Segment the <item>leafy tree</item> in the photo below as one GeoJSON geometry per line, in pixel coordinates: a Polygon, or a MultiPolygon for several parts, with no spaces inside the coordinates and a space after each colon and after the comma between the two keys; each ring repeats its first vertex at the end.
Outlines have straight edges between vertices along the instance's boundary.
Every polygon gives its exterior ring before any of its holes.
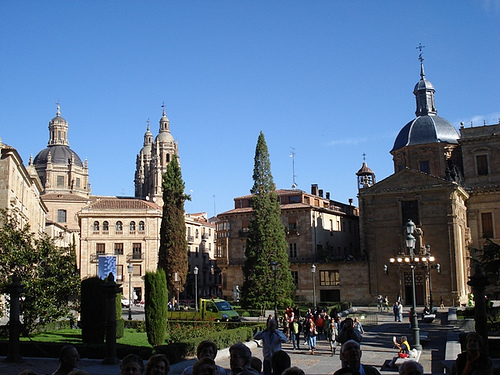
{"type": "Polygon", "coordinates": [[[80,281],[76,266],[76,257],[74,245],[67,248],[56,247],[54,240],[44,233],[37,237],[30,230],[29,224],[22,224],[15,215],[2,210],[0,214],[0,220],[2,224],[0,231],[0,284],[3,290],[11,281],[11,276],[16,273],[20,278],[25,290],[23,300],[21,304],[21,313],[26,331],[31,333],[40,325],[57,320],[63,317],[69,317],[71,309],[76,309],[76,301],[70,299],[79,295],[80,281]]]}
{"type": "Polygon", "coordinates": [[[160,242],[158,268],[164,269],[166,276],[168,289],[172,296],[175,296],[177,292],[182,292],[186,279],[188,269],[187,246],[184,207],[185,200],[190,200],[190,196],[184,193],[185,185],[183,181],[180,167],[177,156],[174,156],[172,160],[168,165],[165,173],[163,176],[163,213],[160,232],[160,242]],[[174,281],[176,272],[178,276],[178,282],[174,281]]]}
{"type": "Polygon", "coordinates": [[[149,343],[153,346],[157,346],[163,344],[167,330],[167,312],[168,304],[167,285],[165,273],[163,269],[159,269],[155,272],[147,272],[145,276],[145,316],[146,330],[149,343]]]}
{"type": "Polygon", "coordinates": [[[281,220],[281,209],[276,193],[272,175],[268,149],[265,141],[264,134],[260,131],[255,152],[253,178],[254,184],[251,190],[252,198],[251,204],[253,211],[248,229],[245,252],[246,259],[243,268],[244,280],[241,291],[241,297],[242,305],[247,308],[271,308],[274,304],[274,273],[271,268],[271,262],[275,260],[278,264],[277,277],[277,302],[283,307],[292,303],[295,289],[291,274],[287,251],[288,245],[286,238],[285,229],[281,220]]]}
{"type": "MultiPolygon", "coordinates": [[[[487,293],[492,293],[494,298],[499,297],[500,281],[500,245],[487,238],[482,248],[483,249],[471,249],[474,261],[478,260],[483,269],[484,274],[489,278],[490,284],[487,288],[487,293]]],[[[471,268],[474,266],[472,263],[471,268]]]]}

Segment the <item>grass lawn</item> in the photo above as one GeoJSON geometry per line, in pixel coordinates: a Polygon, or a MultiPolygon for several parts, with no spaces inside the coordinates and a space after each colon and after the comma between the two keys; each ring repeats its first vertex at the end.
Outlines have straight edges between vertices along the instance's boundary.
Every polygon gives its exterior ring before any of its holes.
{"type": "MultiPolygon", "coordinates": [[[[82,344],[81,335],[81,329],[64,329],[51,332],[44,332],[36,335],[31,338],[25,337],[20,338],[21,341],[49,342],[53,343],[72,344],[82,344]]],[[[151,346],[148,342],[146,332],[138,332],[134,329],[125,329],[123,338],[117,339],[117,343],[120,344],[141,347],[146,347],[150,348],[151,346]]],[[[8,340],[8,337],[3,339],[8,340]]]]}

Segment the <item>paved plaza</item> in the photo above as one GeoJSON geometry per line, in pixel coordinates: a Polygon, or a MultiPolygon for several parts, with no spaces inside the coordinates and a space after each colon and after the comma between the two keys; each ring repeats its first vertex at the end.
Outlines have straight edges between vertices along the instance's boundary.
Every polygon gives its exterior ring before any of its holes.
{"type": "MultiPolygon", "coordinates": [[[[368,317],[363,325],[366,332],[363,336],[362,347],[362,363],[374,366],[383,374],[397,375],[396,370],[381,369],[385,361],[390,359],[398,352],[393,347],[392,340],[393,336],[410,335],[408,315],[405,310],[405,319],[400,323],[395,322],[391,312],[378,312],[360,308],[355,314],[368,317]]],[[[441,362],[444,358],[447,333],[455,327],[446,324],[446,311],[442,309],[433,323],[427,324],[418,322],[422,333],[427,333],[428,339],[423,342],[423,351],[419,361],[423,364],[426,375],[444,373],[441,362]]],[[[331,374],[340,368],[339,350],[332,357],[327,340],[318,340],[316,355],[311,355],[308,350],[292,350],[291,344],[284,344],[283,348],[291,357],[292,365],[302,368],[306,374],[331,374]]],[[[8,364],[4,362],[5,357],[0,357],[0,374],[11,375],[16,375],[21,371],[28,368],[35,370],[39,374],[51,374],[57,367],[58,363],[56,359],[30,358],[24,358],[25,363],[17,364],[8,364]]],[[[92,375],[116,375],[120,374],[119,365],[102,365],[99,360],[82,359],[78,367],[88,372],[92,375]]],[[[229,368],[228,349],[220,350],[216,362],[223,367],[229,368]]],[[[169,374],[180,374],[185,367],[192,364],[195,360],[188,360],[173,365],[169,374]]],[[[254,342],[249,344],[254,356],[262,357],[262,349],[254,342]]]]}

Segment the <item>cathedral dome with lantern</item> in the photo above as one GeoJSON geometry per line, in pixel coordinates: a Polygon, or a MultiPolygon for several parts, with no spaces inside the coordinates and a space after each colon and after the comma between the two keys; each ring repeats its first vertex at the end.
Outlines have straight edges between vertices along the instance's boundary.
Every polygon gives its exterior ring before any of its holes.
{"type": "Polygon", "coordinates": [[[392,152],[407,146],[434,143],[441,143],[458,144],[459,135],[457,131],[451,123],[445,119],[437,115],[437,111],[434,98],[435,89],[431,82],[426,79],[424,70],[423,59],[424,58],[420,57],[421,65],[420,80],[415,86],[413,92],[416,98],[416,117],[405,125],[401,130],[396,138],[394,145],[391,151],[392,152]]]}
{"type": "Polygon", "coordinates": [[[88,174],[87,161],[83,162],[75,151],[69,147],[68,136],[68,122],[61,115],[59,103],[58,103],[56,116],[49,123],[49,141],[46,148],[40,151],[32,161],[30,158],[30,166],[34,168],[44,186],[44,193],[62,193],[66,192],[75,193],[86,196],[90,195],[90,189],[88,181],[88,174]]]}

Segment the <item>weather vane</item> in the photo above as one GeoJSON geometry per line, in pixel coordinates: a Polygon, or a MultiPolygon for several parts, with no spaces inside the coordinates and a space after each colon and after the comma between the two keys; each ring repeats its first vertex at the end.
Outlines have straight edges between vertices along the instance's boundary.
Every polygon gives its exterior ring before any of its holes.
{"type": "Polygon", "coordinates": [[[422,52],[423,48],[425,48],[425,46],[423,46],[420,42],[419,45],[415,48],[418,49],[420,52],[419,57],[419,61],[422,62],[423,62],[422,52]]]}

